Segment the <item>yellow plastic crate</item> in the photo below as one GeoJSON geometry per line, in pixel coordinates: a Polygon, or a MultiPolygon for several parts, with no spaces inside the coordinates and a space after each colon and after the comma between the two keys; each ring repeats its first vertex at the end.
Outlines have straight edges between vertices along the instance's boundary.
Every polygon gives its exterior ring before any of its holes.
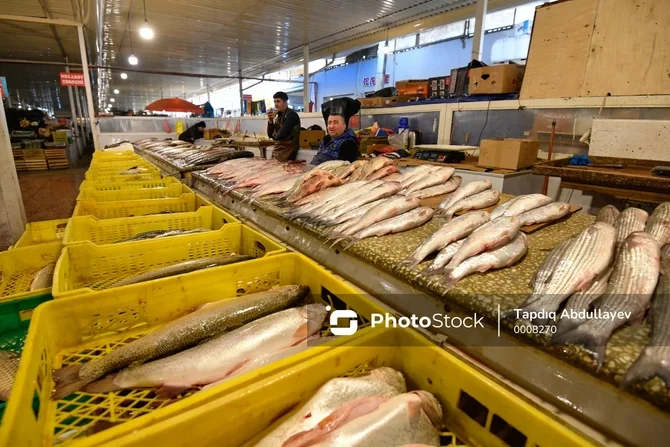
{"type": "Polygon", "coordinates": [[[273,422],[307,399],[330,379],[381,366],[391,367],[403,373],[410,388],[428,390],[440,401],[444,413],[443,446],[485,446],[490,447],[533,446],[551,447],[592,446],[596,444],[476,369],[417,333],[407,329],[371,329],[368,333],[263,380],[167,420],[155,423],[139,432],[100,445],[120,447],[156,445],[202,445],[239,446],[251,440],[250,446],[280,422],[273,422]]]}
{"type": "Polygon", "coordinates": [[[142,158],[133,151],[128,150],[122,151],[115,151],[112,150],[108,151],[95,151],[92,156],[93,161],[122,161],[136,159],[141,160],[142,158]]]}
{"type": "MultiPolygon", "coordinates": [[[[174,238],[156,239],[101,246],[88,242],[67,246],[63,251],[55,270],[52,294],[57,298],[84,294],[109,288],[116,282],[143,272],[190,260],[228,254],[237,254],[250,255],[258,258],[268,255],[275,255],[287,251],[284,247],[261,233],[241,224],[232,224],[224,226],[220,231],[197,233],[174,238]]],[[[151,282],[165,281],[159,279],[151,282]]]]}
{"type": "Polygon", "coordinates": [[[115,183],[136,182],[160,180],[162,178],[159,170],[152,170],[148,173],[125,175],[111,174],[107,171],[101,172],[95,172],[87,171],[85,175],[85,180],[92,180],[100,182],[115,183]]]}
{"type": "Polygon", "coordinates": [[[241,223],[235,217],[217,207],[209,206],[204,206],[193,212],[125,218],[109,219],[101,220],[91,216],[73,217],[61,242],[65,245],[71,245],[89,241],[97,245],[117,244],[121,241],[126,240],[140,233],[159,230],[189,230],[199,228],[205,228],[213,230],[221,230],[226,224],[241,223]]]}
{"type": "MultiPolygon", "coordinates": [[[[194,395],[190,393],[176,402],[157,400],[152,390],[90,394],[78,392],[66,400],[55,402],[49,400],[53,385],[52,370],[72,363],[81,362],[148,332],[150,328],[161,325],[206,302],[264,290],[275,285],[301,284],[309,286],[314,301],[336,304],[338,309],[354,309],[363,321],[374,312],[383,312],[387,309],[335,275],[302,255],[288,253],[208,271],[202,271],[179,279],[173,278],[162,284],[146,283],[126,288],[102,292],[82,298],[71,298],[51,301],[38,307],[33,317],[12,398],[9,402],[0,431],[0,445],[52,445],[60,436],[68,439],[61,445],[76,446],[96,446],[108,441],[112,442],[123,434],[140,433],[158,421],[175,418],[189,409],[195,408],[328,350],[328,346],[314,347],[300,354],[253,371],[194,395]],[[117,424],[101,432],[92,435],[87,429],[97,422],[117,424]],[[39,401],[37,414],[31,407],[35,393],[39,401]]],[[[241,419],[234,424],[239,431],[248,421],[241,419]]],[[[190,432],[182,432],[177,439],[185,441],[190,432]]],[[[359,330],[362,337],[371,328],[359,330]]],[[[345,339],[329,342],[335,345],[345,339]]],[[[232,425],[225,430],[236,429],[232,425]]],[[[219,428],[218,424],[208,428],[219,428]]]]}
{"type": "Polygon", "coordinates": [[[76,200],[78,201],[85,200],[95,200],[99,202],[124,201],[131,200],[153,199],[172,198],[177,198],[186,193],[192,193],[193,191],[185,185],[177,183],[172,183],[165,187],[161,188],[127,189],[116,191],[98,191],[94,188],[81,188],[76,200]]]}
{"type": "Polygon", "coordinates": [[[151,199],[127,201],[107,202],[101,202],[90,200],[84,200],[78,201],[73,213],[73,217],[90,215],[101,219],[142,216],[164,213],[174,213],[189,212],[197,210],[201,206],[209,206],[212,204],[193,193],[187,193],[178,198],[162,199],[151,199]]]}
{"type": "Polygon", "coordinates": [[[80,191],[84,189],[92,189],[96,191],[118,191],[134,189],[145,189],[164,188],[181,182],[173,177],[164,177],[164,178],[145,181],[113,182],[93,180],[84,180],[80,185],[80,191]]]}
{"type": "Polygon", "coordinates": [[[30,285],[36,273],[48,264],[56,261],[61,253],[62,246],[60,242],[48,243],[17,248],[8,251],[0,252],[0,302],[21,298],[45,294],[50,292],[50,288],[46,288],[30,291],[30,285]]]}
{"type": "Polygon", "coordinates": [[[92,160],[89,171],[94,170],[104,170],[119,171],[130,168],[136,166],[140,166],[149,167],[152,165],[141,157],[136,157],[135,159],[125,160],[98,160],[96,159],[92,160]]]}
{"type": "Polygon", "coordinates": [[[25,231],[13,247],[16,248],[46,243],[57,242],[63,239],[68,221],[68,219],[62,219],[56,220],[34,222],[26,224],[25,231]]]}

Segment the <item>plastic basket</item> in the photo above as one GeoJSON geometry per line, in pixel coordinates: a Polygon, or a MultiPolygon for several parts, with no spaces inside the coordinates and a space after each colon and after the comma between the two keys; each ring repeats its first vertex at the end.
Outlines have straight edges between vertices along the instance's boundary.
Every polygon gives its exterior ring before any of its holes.
{"type": "Polygon", "coordinates": [[[110,159],[102,160],[94,159],[90,166],[89,171],[101,170],[119,171],[130,168],[136,166],[150,167],[152,165],[142,158],[135,156],[135,159],[125,160],[108,160],[110,159]]]}
{"type": "Polygon", "coordinates": [[[50,293],[51,289],[46,288],[30,291],[30,285],[36,273],[50,263],[56,262],[61,252],[62,246],[60,242],[54,242],[37,245],[17,248],[8,251],[0,252],[0,302],[50,293]]]}
{"type": "Polygon", "coordinates": [[[117,191],[98,191],[94,188],[81,188],[76,200],[95,200],[99,202],[121,201],[130,200],[154,199],[169,198],[177,198],[186,193],[192,193],[193,191],[185,185],[177,183],[172,183],[165,187],[161,188],[125,189],[117,191]]]}
{"type": "Polygon", "coordinates": [[[391,367],[403,373],[410,388],[417,388],[431,392],[441,403],[445,417],[442,438],[442,446],[468,446],[506,447],[537,446],[548,447],[591,446],[595,444],[543,411],[501,385],[452,354],[437,346],[417,333],[406,329],[375,329],[325,353],[311,358],[282,372],[175,417],[152,425],[137,433],[114,440],[113,446],[179,445],[221,445],[229,446],[252,445],[274,427],[275,421],[314,393],[319,387],[332,378],[380,366],[391,367]]]}
{"type": "Polygon", "coordinates": [[[165,178],[146,181],[132,182],[134,181],[124,182],[111,182],[92,180],[84,180],[80,186],[80,191],[84,189],[92,189],[96,191],[119,191],[133,189],[143,189],[164,188],[181,182],[173,177],[165,177],[165,178]]]}
{"type": "Polygon", "coordinates": [[[199,228],[204,228],[212,230],[220,230],[225,224],[240,223],[236,218],[219,208],[210,206],[204,206],[193,212],[125,218],[107,219],[101,220],[91,216],[85,216],[72,218],[63,238],[63,245],[71,245],[87,241],[97,245],[118,244],[126,244],[125,242],[121,242],[141,233],[159,230],[189,230],[199,228]]]}
{"type": "Polygon", "coordinates": [[[116,161],[139,160],[143,159],[133,151],[126,150],[124,151],[95,151],[92,158],[93,161],[116,161]]]}
{"type": "Polygon", "coordinates": [[[162,199],[151,199],[128,201],[106,202],[101,202],[90,200],[84,200],[78,201],[72,216],[84,216],[88,215],[102,219],[142,216],[164,213],[178,213],[195,211],[201,206],[209,206],[212,204],[193,193],[187,193],[178,198],[162,199]]]}
{"type": "Polygon", "coordinates": [[[116,282],[143,272],[190,260],[228,254],[239,254],[250,255],[257,258],[286,252],[285,248],[263,234],[241,224],[232,224],[224,226],[220,231],[197,233],[174,238],[157,239],[101,246],[86,242],[68,246],[64,249],[56,267],[52,292],[55,298],[60,298],[107,289],[116,282]]]}
{"type": "MultiPolygon", "coordinates": [[[[123,434],[136,433],[161,420],[177,416],[191,408],[195,408],[329,349],[323,346],[314,347],[300,354],[240,376],[207,390],[170,403],[157,400],[151,390],[134,391],[121,397],[117,392],[93,395],[78,391],[66,401],[52,402],[50,396],[53,384],[51,369],[86,359],[119,344],[125,343],[148,331],[148,326],[158,325],[182,315],[185,309],[193,308],[209,301],[264,290],[274,285],[302,284],[308,285],[315,300],[337,303],[337,307],[353,309],[365,319],[375,312],[388,311],[356,288],[302,255],[288,253],[208,271],[202,271],[181,279],[173,278],[162,284],[149,283],[98,293],[94,299],[72,298],[52,301],[39,307],[34,315],[15,387],[18,391],[10,401],[0,432],[0,445],[52,445],[58,435],[70,436],[67,445],[99,445],[106,441],[113,441],[123,434]],[[97,422],[118,424],[92,436],[87,429],[97,422]],[[39,397],[39,412],[34,412],[30,406],[35,392],[39,397]]],[[[189,432],[183,432],[178,439],[187,440],[189,432]]],[[[358,332],[362,334],[371,329],[367,328],[358,332]]],[[[241,430],[240,419],[235,425],[241,430]]]]}
{"type": "Polygon", "coordinates": [[[152,170],[148,173],[128,175],[111,174],[107,172],[88,172],[84,175],[86,180],[91,180],[110,183],[110,182],[119,183],[131,182],[152,181],[161,179],[160,171],[156,170],[152,170]]]}
{"type": "Polygon", "coordinates": [[[62,219],[60,220],[54,220],[28,223],[25,228],[25,231],[13,247],[13,248],[17,248],[40,244],[55,242],[62,240],[68,223],[68,219],[62,219]]]}

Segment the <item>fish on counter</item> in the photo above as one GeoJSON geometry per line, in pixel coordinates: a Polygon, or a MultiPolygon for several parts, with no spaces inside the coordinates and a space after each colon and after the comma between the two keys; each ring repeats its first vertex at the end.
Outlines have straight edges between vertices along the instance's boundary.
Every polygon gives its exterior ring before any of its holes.
{"type": "Polygon", "coordinates": [[[361,169],[361,173],[359,178],[353,178],[350,180],[354,181],[360,179],[367,179],[379,170],[389,165],[395,164],[393,159],[384,156],[380,156],[370,161],[365,165],[361,169]]]}
{"type": "Polygon", "coordinates": [[[183,230],[176,229],[172,230],[156,230],[140,233],[130,238],[118,241],[116,243],[136,241],[152,239],[156,239],[173,236],[180,235],[194,234],[208,231],[212,231],[210,229],[202,228],[193,228],[195,229],[183,230]]]}
{"type": "Polygon", "coordinates": [[[47,265],[38,271],[31,282],[30,287],[30,291],[38,290],[46,288],[51,287],[53,282],[53,277],[56,264],[54,263],[47,264],[47,265]]]}
{"type": "Polygon", "coordinates": [[[603,222],[615,226],[617,220],[621,212],[613,205],[607,205],[600,209],[596,217],[596,222],[603,222]]]}
{"type": "Polygon", "coordinates": [[[352,163],[351,163],[347,166],[346,170],[342,171],[338,176],[343,179],[346,179],[352,175],[355,171],[364,166],[367,162],[366,160],[358,160],[352,163]]]}
{"type": "Polygon", "coordinates": [[[405,191],[407,195],[435,186],[444,184],[452,177],[455,172],[455,169],[450,167],[438,167],[438,169],[431,171],[430,174],[410,185],[405,191]]]}
{"type": "Polygon", "coordinates": [[[485,180],[481,181],[470,182],[461,186],[455,191],[444,199],[438,206],[438,210],[445,211],[449,209],[457,203],[469,197],[492,188],[492,182],[485,180]]]}
{"type": "Polygon", "coordinates": [[[438,215],[444,217],[448,220],[452,219],[453,215],[460,212],[484,209],[496,204],[499,200],[500,192],[494,189],[489,189],[470,196],[458,202],[446,209],[438,209],[438,215]]]}
{"type": "Polygon", "coordinates": [[[459,188],[462,182],[462,176],[453,176],[443,184],[430,187],[423,189],[418,190],[411,193],[405,194],[409,197],[415,197],[421,199],[429,198],[451,193],[459,188]]]}
{"type": "Polygon", "coordinates": [[[522,224],[524,226],[540,224],[554,221],[560,219],[569,214],[570,210],[570,205],[563,202],[553,202],[525,212],[518,215],[518,217],[522,224]]]}
{"type": "Polygon", "coordinates": [[[225,255],[196,259],[182,262],[141,273],[121,280],[114,283],[109,287],[119,287],[147,281],[169,277],[188,273],[208,268],[227,265],[254,259],[254,256],[242,255],[236,255],[225,255]]]}
{"type": "Polygon", "coordinates": [[[168,356],[193,346],[205,340],[238,328],[257,319],[288,308],[304,300],[310,291],[307,286],[289,285],[238,297],[208,303],[189,313],[166,324],[129,344],[118,347],[106,355],[94,359],[87,363],[69,365],[54,372],[54,379],[57,385],[51,398],[58,400],[76,391],[108,374],[134,364],[139,364],[159,358],[168,356]]]}
{"type": "Polygon", "coordinates": [[[318,389],[312,397],[274,425],[271,431],[255,444],[255,447],[279,447],[291,437],[299,433],[310,430],[343,405],[356,399],[375,396],[384,397],[393,397],[407,392],[405,380],[402,374],[388,367],[382,367],[373,370],[363,376],[355,377],[343,377],[331,379],[318,389]]]}
{"type": "Polygon", "coordinates": [[[317,219],[321,216],[328,216],[330,211],[355,201],[360,198],[363,199],[353,205],[360,206],[368,193],[378,186],[385,183],[381,180],[369,182],[361,181],[351,182],[344,185],[326,189],[306,197],[316,196],[324,193],[323,197],[316,197],[311,201],[293,210],[289,214],[289,218],[294,219],[301,217],[308,217],[313,219],[317,219]]]}
{"type": "Polygon", "coordinates": [[[326,224],[329,226],[334,225],[330,233],[331,236],[338,233],[346,230],[357,223],[359,219],[368,213],[373,208],[385,202],[390,198],[386,197],[366,204],[349,212],[344,214],[333,221],[326,224]]]}
{"type": "Polygon", "coordinates": [[[428,165],[421,165],[409,170],[408,170],[402,175],[402,179],[400,181],[403,190],[405,190],[413,184],[418,181],[424,178],[429,177],[431,173],[438,169],[438,166],[428,165]]]}
{"type": "Polygon", "coordinates": [[[390,175],[397,174],[400,172],[396,166],[391,164],[384,167],[373,173],[366,178],[366,180],[377,180],[386,177],[390,175]]]}
{"type": "Polygon", "coordinates": [[[641,209],[633,207],[629,207],[622,211],[617,219],[614,227],[616,231],[616,245],[617,249],[620,247],[630,234],[637,232],[644,231],[646,223],[649,217],[647,212],[641,209]]]}
{"type": "Polygon", "coordinates": [[[364,193],[359,194],[355,199],[343,197],[344,203],[341,205],[331,209],[324,209],[321,213],[326,215],[319,219],[313,219],[319,223],[335,222],[339,217],[359,207],[382,198],[389,197],[398,193],[400,189],[400,184],[395,182],[381,182],[382,184],[364,193]]]}
{"type": "Polygon", "coordinates": [[[348,238],[350,242],[345,248],[363,239],[375,236],[381,236],[403,232],[419,227],[429,221],[433,217],[434,211],[431,207],[419,207],[395,217],[381,221],[363,230],[348,238]]]}
{"type": "Polygon", "coordinates": [[[332,235],[335,238],[343,238],[351,236],[379,222],[405,213],[419,207],[420,203],[419,199],[412,199],[401,196],[395,196],[385,200],[381,203],[373,208],[356,222],[347,228],[332,235]]]}
{"type": "Polygon", "coordinates": [[[431,264],[425,269],[420,274],[430,276],[438,274],[443,271],[443,269],[450,261],[465,241],[466,237],[457,241],[451,243],[446,246],[440,250],[435,258],[431,264]]]}
{"type": "Polygon", "coordinates": [[[600,318],[591,318],[571,331],[552,338],[553,344],[581,344],[595,355],[597,369],[601,367],[604,361],[607,342],[614,330],[628,322],[641,321],[648,307],[658,281],[660,266],[660,248],[653,236],[643,232],[634,232],[627,237],[619,251],[605,292],[592,306],[593,311],[600,318]]]}
{"type": "Polygon", "coordinates": [[[501,217],[519,216],[520,215],[534,209],[545,206],[554,200],[544,194],[529,194],[519,196],[510,201],[508,206],[503,211],[501,217]]]}
{"type": "Polygon", "coordinates": [[[158,394],[167,397],[174,397],[191,388],[210,384],[224,379],[255,358],[294,346],[320,330],[327,314],[324,304],[309,304],[302,307],[283,310],[260,318],[230,332],[218,336],[179,353],[138,366],[131,366],[115,375],[87,385],[85,391],[93,393],[100,393],[124,389],[147,388],[159,388],[158,394]]]}
{"type": "Polygon", "coordinates": [[[309,171],[309,174],[301,180],[299,180],[291,190],[287,192],[286,200],[291,203],[294,203],[300,199],[311,194],[332,186],[337,186],[343,183],[342,179],[338,178],[328,171],[314,168],[316,169],[309,171]]]}
{"type": "Polygon", "coordinates": [[[646,223],[645,231],[653,236],[659,243],[662,246],[670,243],[670,202],[664,202],[657,206],[646,223]]]}
{"type": "Polygon", "coordinates": [[[570,244],[576,238],[572,237],[564,240],[551,250],[529,283],[529,287],[544,285],[555,271],[556,267],[563,257],[570,244]]]}
{"type": "Polygon", "coordinates": [[[21,355],[7,350],[0,350],[0,401],[7,401],[9,398],[19,365],[21,355]]]}
{"type": "Polygon", "coordinates": [[[293,187],[298,180],[299,176],[298,174],[293,174],[273,180],[256,188],[250,198],[253,201],[269,195],[285,194],[287,192],[293,187]]]}

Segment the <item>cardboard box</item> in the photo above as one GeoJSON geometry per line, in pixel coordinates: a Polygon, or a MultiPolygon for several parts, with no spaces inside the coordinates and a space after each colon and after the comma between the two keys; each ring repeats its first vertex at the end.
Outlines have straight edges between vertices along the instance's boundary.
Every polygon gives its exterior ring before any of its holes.
{"type": "Polygon", "coordinates": [[[379,97],[376,97],[372,98],[361,98],[357,100],[361,103],[361,108],[363,108],[382,107],[384,104],[384,100],[387,98],[379,97]]]}
{"type": "Polygon", "coordinates": [[[536,163],[539,146],[539,140],[533,140],[508,138],[506,139],[485,139],[481,141],[478,165],[483,167],[498,168],[516,170],[531,166],[536,163]]]}
{"type": "Polygon", "coordinates": [[[450,93],[449,94],[449,89],[451,77],[449,76],[440,76],[440,77],[429,78],[429,89],[428,96],[429,98],[440,97],[448,97],[450,93]]]}
{"type": "Polygon", "coordinates": [[[417,100],[417,99],[421,100],[426,98],[423,94],[415,94],[413,95],[401,95],[392,97],[384,98],[384,106],[389,106],[408,102],[411,100],[417,100]]]}
{"type": "Polygon", "coordinates": [[[451,70],[450,79],[449,92],[449,96],[455,97],[459,97],[468,94],[468,89],[469,71],[467,67],[459,67],[451,70]]]}
{"type": "Polygon", "coordinates": [[[388,137],[384,137],[362,136],[360,142],[360,154],[369,154],[373,152],[378,148],[388,146],[388,137]]]}
{"type": "Polygon", "coordinates": [[[424,97],[428,96],[429,84],[429,80],[408,80],[404,81],[397,81],[395,85],[399,96],[406,95],[424,95],[424,97]]]}
{"type": "Polygon", "coordinates": [[[524,75],[525,69],[525,65],[508,64],[470,69],[469,77],[469,94],[493,94],[514,93],[520,91],[524,75]]]}
{"type": "Polygon", "coordinates": [[[318,149],[321,142],[325,136],[325,131],[321,130],[300,130],[300,148],[313,148],[318,149]]]}

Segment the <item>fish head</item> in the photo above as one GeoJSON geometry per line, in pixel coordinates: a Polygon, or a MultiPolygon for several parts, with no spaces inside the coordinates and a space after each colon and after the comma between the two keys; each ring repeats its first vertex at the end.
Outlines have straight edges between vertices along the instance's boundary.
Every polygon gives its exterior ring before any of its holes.
{"type": "Polygon", "coordinates": [[[426,391],[420,390],[410,392],[421,398],[420,399],[421,403],[421,408],[428,417],[433,425],[437,428],[441,428],[443,421],[443,412],[440,404],[436,398],[430,393],[426,391]]]}
{"type": "Polygon", "coordinates": [[[371,370],[368,377],[385,383],[397,390],[400,394],[406,392],[406,382],[404,377],[402,373],[392,368],[388,367],[381,367],[371,370]]]}

